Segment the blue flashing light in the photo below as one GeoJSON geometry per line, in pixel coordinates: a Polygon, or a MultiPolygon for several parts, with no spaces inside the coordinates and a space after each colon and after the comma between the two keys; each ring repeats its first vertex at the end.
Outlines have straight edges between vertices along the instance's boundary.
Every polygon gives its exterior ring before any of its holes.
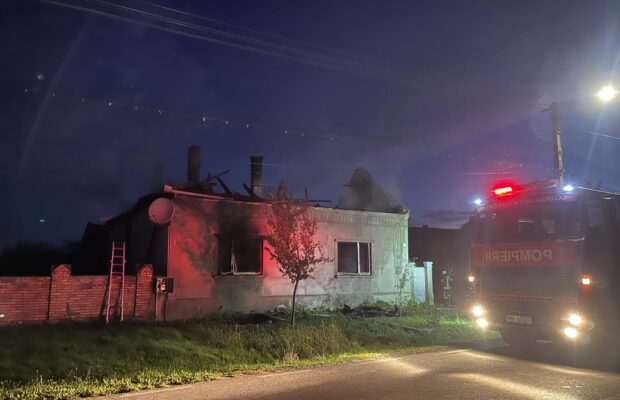
{"type": "Polygon", "coordinates": [[[574,189],[573,185],[569,184],[563,186],[563,190],[566,192],[572,192],[574,189]]]}
{"type": "Polygon", "coordinates": [[[479,198],[477,198],[474,200],[474,204],[477,206],[478,206],[482,205],[483,201],[479,198]]]}

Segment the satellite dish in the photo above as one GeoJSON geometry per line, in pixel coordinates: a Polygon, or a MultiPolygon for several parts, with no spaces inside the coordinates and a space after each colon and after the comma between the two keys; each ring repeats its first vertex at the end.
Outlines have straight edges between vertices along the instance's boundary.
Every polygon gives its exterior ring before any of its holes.
{"type": "Polygon", "coordinates": [[[162,225],[166,224],[171,221],[173,217],[175,212],[174,203],[170,199],[161,197],[154,200],[150,205],[148,209],[148,215],[150,220],[154,223],[158,225],[162,225]]]}

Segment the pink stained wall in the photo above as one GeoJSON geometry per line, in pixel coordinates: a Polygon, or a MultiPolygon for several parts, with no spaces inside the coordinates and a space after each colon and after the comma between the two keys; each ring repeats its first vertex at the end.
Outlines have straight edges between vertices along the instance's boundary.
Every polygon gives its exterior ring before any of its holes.
{"type": "MultiPolygon", "coordinates": [[[[168,262],[168,276],[173,278],[175,286],[174,293],[167,295],[165,310],[166,320],[198,318],[217,311],[261,311],[281,305],[290,306],[292,285],[278,270],[278,266],[264,249],[262,256],[263,273],[259,275],[222,276],[218,274],[217,261],[217,234],[246,232],[250,236],[264,236],[267,217],[271,210],[270,204],[240,202],[226,199],[204,198],[178,194],[174,199],[175,205],[175,215],[169,227],[168,262]]],[[[300,304],[311,307],[335,307],[346,303],[352,305],[367,300],[371,301],[376,299],[393,300],[395,296],[395,269],[398,264],[407,262],[407,232],[408,214],[391,214],[312,207],[309,212],[317,220],[319,228],[318,238],[324,243],[324,249],[329,257],[336,258],[336,244],[338,240],[372,242],[372,255],[373,273],[369,276],[345,276],[337,274],[335,261],[320,266],[315,274],[315,278],[301,283],[298,291],[300,304]]],[[[263,247],[268,245],[265,240],[263,247]]]]}

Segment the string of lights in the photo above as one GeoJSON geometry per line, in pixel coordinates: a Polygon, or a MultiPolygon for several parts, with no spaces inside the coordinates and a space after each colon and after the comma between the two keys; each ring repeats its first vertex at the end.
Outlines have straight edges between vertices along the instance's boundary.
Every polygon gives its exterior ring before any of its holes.
{"type": "MultiPolygon", "coordinates": [[[[491,171],[459,171],[458,174],[476,176],[492,175],[501,176],[510,176],[515,168],[543,171],[549,176],[554,172],[552,168],[531,163],[494,159],[458,152],[447,152],[436,151],[436,147],[431,143],[391,143],[382,138],[378,143],[368,136],[361,136],[315,128],[285,128],[262,124],[239,118],[226,118],[218,117],[208,114],[197,114],[189,112],[170,110],[166,108],[154,106],[148,106],[99,98],[81,96],[63,95],[53,92],[50,96],[52,100],[58,101],[62,99],[81,104],[85,106],[90,105],[102,106],[109,109],[120,108],[146,114],[159,119],[168,117],[172,117],[178,122],[182,122],[203,128],[207,128],[216,124],[225,127],[243,129],[233,129],[236,133],[250,131],[302,140],[319,140],[324,142],[354,144],[373,149],[383,147],[388,150],[407,150],[416,155],[464,161],[478,165],[482,162],[500,166],[491,171]],[[315,131],[322,131],[318,135],[315,131]]],[[[584,164],[600,172],[600,174],[620,180],[620,175],[614,173],[615,169],[611,167],[605,167],[591,161],[584,164]]],[[[80,146],[97,148],[97,146],[81,142],[70,142],[46,139],[38,139],[41,144],[63,146],[80,146]]],[[[317,163],[311,168],[339,171],[352,171],[356,167],[326,165],[322,163],[317,163]]],[[[309,167],[307,163],[300,165],[272,163],[266,163],[265,167],[284,168],[309,167]]],[[[5,136],[1,140],[16,141],[23,141],[25,138],[5,136]]],[[[26,88],[23,93],[28,96],[34,95],[34,91],[26,88]]],[[[400,173],[403,170],[385,170],[375,172],[400,173]]]]}
{"type": "MultiPolygon", "coordinates": [[[[91,105],[103,106],[109,109],[117,108],[145,114],[159,119],[169,117],[177,121],[203,128],[208,128],[216,124],[223,127],[234,128],[237,133],[245,131],[250,132],[267,134],[279,138],[291,138],[301,140],[316,140],[329,143],[336,143],[356,145],[368,149],[401,150],[406,151],[413,156],[437,157],[478,163],[482,162],[500,165],[499,172],[502,172],[502,168],[526,168],[550,172],[551,168],[534,164],[497,159],[492,159],[484,156],[474,155],[458,152],[437,151],[438,145],[426,142],[402,142],[394,143],[393,139],[387,140],[383,135],[378,139],[369,135],[365,136],[314,128],[287,127],[269,125],[241,118],[224,118],[206,113],[200,114],[184,111],[172,110],[157,106],[151,106],[93,97],[65,95],[53,92],[50,97],[56,101],[63,99],[86,106],[91,105]]],[[[29,95],[34,92],[25,88],[24,94],[29,95]]]]}
{"type": "MultiPolygon", "coordinates": [[[[347,144],[355,144],[369,148],[383,148],[396,150],[405,148],[412,151],[422,151],[426,154],[430,154],[433,144],[428,142],[397,142],[385,140],[383,136],[379,137],[356,135],[338,131],[312,127],[286,126],[286,124],[267,124],[240,118],[226,118],[207,113],[198,113],[174,110],[162,107],[117,101],[112,99],[106,99],[95,97],[64,95],[54,91],[50,96],[52,100],[57,101],[65,100],[83,105],[98,105],[113,109],[117,108],[147,114],[161,118],[170,117],[200,127],[208,127],[215,124],[226,127],[242,128],[249,131],[257,131],[285,138],[287,137],[347,144]]],[[[24,95],[30,95],[34,92],[24,88],[24,95]]]]}

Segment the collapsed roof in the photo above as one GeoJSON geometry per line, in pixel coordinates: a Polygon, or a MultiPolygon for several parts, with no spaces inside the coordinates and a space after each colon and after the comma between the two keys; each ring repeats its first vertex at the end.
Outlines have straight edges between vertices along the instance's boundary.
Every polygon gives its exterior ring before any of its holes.
{"type": "Polygon", "coordinates": [[[357,168],[354,172],[348,183],[344,186],[339,200],[336,207],[342,209],[359,210],[366,211],[392,213],[403,213],[407,212],[407,208],[399,201],[379,185],[370,173],[363,168],[357,168]]]}

